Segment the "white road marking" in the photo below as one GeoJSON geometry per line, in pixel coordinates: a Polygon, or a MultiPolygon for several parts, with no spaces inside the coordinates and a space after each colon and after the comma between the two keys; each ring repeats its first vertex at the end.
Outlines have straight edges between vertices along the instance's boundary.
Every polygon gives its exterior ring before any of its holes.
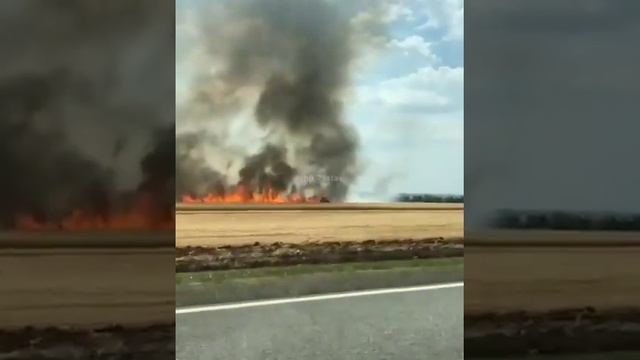
{"type": "Polygon", "coordinates": [[[316,301],[355,297],[376,295],[398,293],[436,290],[460,287],[464,286],[464,282],[457,282],[453,283],[448,283],[429,285],[408,287],[396,288],[391,288],[361,291],[327,294],[298,297],[275,299],[223,304],[180,308],[176,309],[176,314],[184,314],[204,312],[228,310],[244,308],[267,306],[292,303],[316,301]]]}

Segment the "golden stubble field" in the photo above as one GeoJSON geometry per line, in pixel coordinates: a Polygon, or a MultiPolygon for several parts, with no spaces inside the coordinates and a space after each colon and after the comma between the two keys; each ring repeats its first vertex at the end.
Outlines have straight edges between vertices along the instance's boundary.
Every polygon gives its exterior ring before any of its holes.
{"type": "Polygon", "coordinates": [[[640,307],[640,267],[638,263],[640,256],[640,233],[618,232],[501,231],[485,232],[465,236],[465,314],[496,312],[525,311],[542,312],[552,310],[591,307],[600,310],[616,310],[640,307]]]}
{"type": "Polygon", "coordinates": [[[320,204],[318,205],[227,206],[205,205],[178,205],[176,213],[176,246],[213,246],[279,242],[292,243],[334,241],[351,241],[434,238],[463,238],[463,205],[441,204],[320,204]]]}
{"type": "Polygon", "coordinates": [[[0,329],[21,328],[25,326],[44,327],[98,328],[116,325],[125,326],[146,326],[160,324],[170,324],[174,321],[175,307],[175,249],[172,245],[173,234],[144,236],[105,234],[39,234],[1,233],[0,239],[0,329]]]}

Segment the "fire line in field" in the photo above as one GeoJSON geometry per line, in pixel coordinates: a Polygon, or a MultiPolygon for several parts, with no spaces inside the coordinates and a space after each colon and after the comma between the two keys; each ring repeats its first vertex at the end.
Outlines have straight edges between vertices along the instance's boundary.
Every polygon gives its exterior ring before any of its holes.
{"type": "Polygon", "coordinates": [[[148,218],[143,215],[134,213],[127,213],[108,216],[104,216],[89,214],[78,210],[60,221],[41,221],[30,215],[18,215],[16,218],[16,229],[23,231],[50,231],[54,230],[73,231],[115,230],[170,230],[174,228],[174,221],[156,221],[148,218]]]}
{"type": "Polygon", "coordinates": [[[244,186],[239,186],[229,193],[218,193],[220,194],[209,193],[203,196],[196,196],[187,194],[183,195],[181,199],[183,203],[206,203],[210,204],[215,203],[256,203],[279,204],[302,203],[314,203],[329,202],[329,200],[325,197],[315,195],[311,196],[305,196],[296,192],[287,193],[270,188],[262,191],[256,191],[244,186]]]}
{"type": "Polygon", "coordinates": [[[153,200],[146,197],[141,197],[128,209],[121,211],[115,211],[111,213],[99,213],[78,209],[73,211],[68,215],[57,220],[47,219],[42,219],[37,216],[29,214],[19,214],[15,217],[14,228],[20,231],[108,231],[138,231],[173,230],[175,226],[175,214],[173,210],[169,213],[163,212],[158,212],[158,206],[153,200]]]}

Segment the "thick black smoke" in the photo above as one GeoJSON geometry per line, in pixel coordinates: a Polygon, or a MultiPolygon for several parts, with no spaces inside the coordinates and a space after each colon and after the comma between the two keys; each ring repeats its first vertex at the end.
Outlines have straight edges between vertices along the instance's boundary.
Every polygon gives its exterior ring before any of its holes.
{"type": "Polygon", "coordinates": [[[289,185],[293,179],[295,171],[286,161],[286,150],[272,145],[267,145],[259,154],[251,156],[245,160],[245,165],[240,171],[240,185],[256,190],[261,193],[271,189],[282,192],[288,190],[289,185]]]}
{"type": "MultiPolygon", "coordinates": [[[[343,109],[350,83],[351,70],[362,45],[356,41],[364,30],[357,26],[370,26],[379,31],[379,24],[374,21],[357,23],[352,22],[358,6],[343,6],[338,2],[319,0],[241,0],[225,2],[204,15],[197,25],[210,68],[216,68],[214,73],[207,69],[197,76],[190,90],[190,97],[185,103],[178,119],[181,124],[213,124],[224,132],[227,127],[223,125],[230,114],[252,106],[254,123],[267,134],[262,140],[263,153],[245,158],[251,163],[243,163],[240,181],[249,176],[258,188],[273,183],[282,188],[287,188],[294,178],[293,173],[332,180],[317,185],[319,191],[337,200],[344,199],[357,174],[357,159],[358,139],[351,125],[344,119],[343,109]],[[278,162],[283,167],[281,172],[263,176],[273,164],[255,160],[270,158],[275,149],[280,149],[278,162]],[[248,102],[253,90],[254,98],[248,102]]],[[[202,167],[194,162],[194,172],[202,173],[202,167]]],[[[224,169],[218,169],[219,173],[229,176],[224,169]]]]}
{"type": "Polygon", "coordinates": [[[189,133],[176,136],[176,153],[175,157],[176,169],[176,196],[186,195],[199,196],[209,193],[220,195],[225,194],[226,181],[224,175],[215,170],[206,163],[206,156],[201,150],[198,145],[208,141],[215,143],[213,136],[204,137],[203,135],[195,133],[189,133]]]}
{"type": "Polygon", "coordinates": [[[175,139],[173,118],[174,104],[165,100],[174,98],[174,80],[166,73],[173,73],[175,30],[173,20],[174,3],[165,1],[124,0],[108,1],[89,0],[75,1],[20,0],[1,2],[0,7],[0,33],[5,34],[0,57],[0,200],[0,227],[11,227],[18,214],[32,215],[44,221],[55,221],[77,209],[105,215],[124,210],[140,194],[149,198],[151,209],[158,204],[158,216],[168,216],[174,196],[173,188],[175,139]]]}

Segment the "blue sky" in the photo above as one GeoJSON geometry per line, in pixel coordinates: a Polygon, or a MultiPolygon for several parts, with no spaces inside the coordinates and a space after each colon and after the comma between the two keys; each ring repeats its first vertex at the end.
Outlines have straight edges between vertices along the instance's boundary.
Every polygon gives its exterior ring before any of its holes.
{"type": "Polygon", "coordinates": [[[353,196],[365,198],[376,197],[385,191],[389,196],[400,192],[451,193],[462,194],[464,186],[463,139],[463,42],[462,1],[423,1],[404,2],[395,9],[399,15],[389,24],[390,38],[386,47],[370,66],[356,75],[357,101],[348,107],[348,116],[357,128],[361,138],[361,154],[365,170],[354,188],[353,196]]]}
{"type": "MultiPolygon", "coordinates": [[[[362,172],[351,191],[351,200],[381,200],[401,192],[462,194],[464,186],[463,137],[463,19],[462,0],[414,0],[399,2],[388,7],[386,22],[389,30],[383,44],[360,65],[353,68],[353,98],[345,102],[345,115],[358,131],[361,146],[359,154],[362,172]]],[[[179,103],[188,85],[189,65],[181,65],[180,57],[189,52],[191,46],[182,34],[187,29],[186,22],[181,15],[182,5],[178,5],[178,44],[177,95],[179,103]]]]}

